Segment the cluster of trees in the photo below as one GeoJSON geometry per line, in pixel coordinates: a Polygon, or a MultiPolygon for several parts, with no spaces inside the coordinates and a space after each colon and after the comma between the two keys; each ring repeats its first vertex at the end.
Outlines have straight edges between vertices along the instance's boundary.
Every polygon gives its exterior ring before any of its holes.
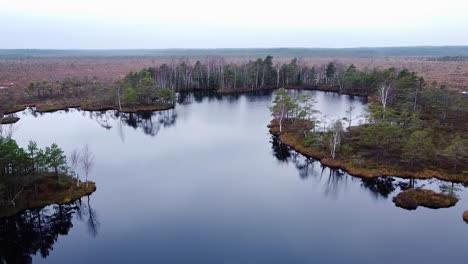
{"type": "MultiPolygon", "coordinates": [[[[295,126],[295,129],[301,129],[304,134],[304,144],[308,146],[323,150],[326,155],[334,159],[338,156],[351,160],[358,165],[370,160],[383,164],[401,164],[413,170],[429,164],[459,172],[467,170],[468,158],[468,139],[466,135],[468,120],[468,96],[453,91],[444,86],[440,86],[436,84],[428,85],[416,74],[405,69],[398,71],[393,68],[375,71],[373,77],[375,84],[368,87],[376,87],[371,94],[372,99],[368,111],[365,115],[368,122],[362,126],[351,127],[351,120],[356,117],[353,112],[354,108],[350,106],[344,118],[330,122],[328,128],[320,131],[315,130],[319,120],[313,119],[311,126],[295,126]],[[346,128],[343,121],[348,123],[346,128]]],[[[288,125],[302,122],[307,119],[299,113],[306,111],[296,104],[299,99],[290,97],[285,89],[279,89],[276,93],[274,104],[271,108],[273,115],[280,125],[286,120],[288,125]]]]}
{"type": "Polygon", "coordinates": [[[165,82],[158,84],[156,81],[159,76],[154,68],[148,68],[138,72],[131,72],[127,74],[121,83],[117,85],[117,99],[120,110],[123,105],[150,104],[158,102],[173,104],[175,99],[175,94],[173,90],[165,86],[165,82]]]}
{"type": "Polygon", "coordinates": [[[276,91],[274,100],[273,104],[270,108],[271,113],[279,125],[280,133],[283,131],[283,123],[287,122],[290,123],[294,121],[301,120],[306,120],[312,122],[315,125],[311,127],[314,128],[317,122],[315,114],[319,113],[319,111],[314,109],[314,105],[316,102],[315,98],[309,94],[298,94],[297,96],[293,97],[289,95],[287,89],[281,88],[276,91]]]}
{"type": "Polygon", "coordinates": [[[341,142],[343,131],[343,125],[341,120],[333,120],[328,128],[321,131],[317,128],[322,123],[326,125],[327,120],[319,120],[318,115],[321,111],[314,109],[315,99],[311,94],[302,93],[292,97],[285,88],[281,88],[276,91],[273,104],[270,108],[272,115],[278,123],[279,127],[279,132],[282,133],[284,124],[286,124],[293,130],[302,130],[297,132],[303,133],[304,139],[304,144],[309,146],[313,145],[328,152],[329,155],[334,159],[341,142]]]}
{"type": "Polygon", "coordinates": [[[80,154],[76,151],[72,152],[71,159],[71,167],[68,166],[67,159],[63,150],[59,148],[57,144],[53,144],[43,149],[38,148],[36,142],[30,141],[26,149],[19,147],[16,141],[10,138],[5,138],[0,136],[0,198],[4,201],[8,201],[13,204],[24,189],[33,185],[37,193],[37,184],[43,175],[47,174],[51,174],[55,175],[57,188],[61,187],[60,175],[64,175],[71,171],[72,174],[76,175],[78,187],[79,185],[79,176],[74,171],[78,166],[82,167],[86,175],[86,182],[90,171],[94,163],[94,156],[86,145],[80,154]]]}
{"type": "Polygon", "coordinates": [[[385,161],[389,163],[394,162],[402,162],[411,168],[420,167],[429,164],[444,168],[452,167],[454,171],[466,169],[468,154],[468,139],[466,135],[468,120],[468,97],[439,85],[425,85],[422,78],[418,78],[416,74],[404,69],[398,72],[394,71],[387,81],[381,84],[374,95],[375,101],[370,107],[369,123],[351,133],[352,137],[360,139],[358,149],[366,150],[359,152],[361,156],[385,161]]]}
{"type": "MultiPolygon", "coordinates": [[[[147,68],[140,72],[127,74],[123,83],[130,84],[137,90],[138,85],[142,86],[140,93],[143,97],[147,86],[156,86],[162,89],[169,89],[176,92],[180,91],[201,89],[210,90],[253,90],[257,89],[286,87],[319,88],[339,92],[366,95],[371,95],[375,93],[381,84],[397,72],[396,68],[384,69],[375,69],[371,70],[367,68],[360,70],[354,65],[345,65],[337,61],[330,62],[322,65],[309,65],[296,57],[287,63],[275,62],[272,56],[268,55],[264,58],[237,63],[232,62],[226,63],[224,59],[219,57],[211,57],[202,62],[197,60],[194,64],[184,61],[179,64],[163,64],[158,67],[147,68]],[[140,84],[142,80],[146,81],[140,84]]],[[[422,77],[420,78],[421,86],[423,83],[422,77]]]]}
{"type": "Polygon", "coordinates": [[[275,88],[281,86],[310,86],[321,85],[334,86],[340,84],[340,74],[344,74],[346,69],[343,64],[332,62],[326,65],[316,66],[309,66],[305,63],[295,58],[288,63],[284,63],[274,62],[272,56],[269,55],[264,58],[238,63],[231,62],[227,64],[224,59],[220,57],[211,57],[202,62],[199,60],[193,64],[189,61],[171,65],[163,64],[158,67],[154,67],[146,69],[138,73],[132,73],[126,76],[126,80],[132,79],[132,83],[135,87],[140,79],[149,76],[155,81],[157,85],[163,89],[168,88],[173,91],[193,90],[197,89],[214,90],[225,89],[234,90],[238,89],[243,90],[248,89],[275,88]]]}

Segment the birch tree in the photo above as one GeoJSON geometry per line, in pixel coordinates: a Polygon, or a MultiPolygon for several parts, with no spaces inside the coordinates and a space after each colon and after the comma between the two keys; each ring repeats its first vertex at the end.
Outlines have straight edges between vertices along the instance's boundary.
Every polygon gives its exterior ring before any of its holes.
{"type": "Polygon", "coordinates": [[[288,114],[288,112],[292,104],[292,100],[288,93],[286,89],[282,88],[281,88],[276,91],[273,106],[270,107],[270,110],[274,118],[278,121],[280,132],[282,132],[282,125],[288,114]]]}
{"type": "Polygon", "coordinates": [[[391,92],[391,85],[387,84],[383,84],[381,85],[380,85],[377,91],[377,96],[382,106],[383,110],[384,113],[386,109],[390,100],[391,92]]]}
{"type": "Polygon", "coordinates": [[[348,131],[351,126],[353,118],[353,112],[356,107],[354,105],[350,105],[348,109],[347,111],[346,109],[346,117],[342,119],[348,122],[348,131]]]}
{"type": "Polygon", "coordinates": [[[80,181],[79,174],[76,170],[80,162],[81,158],[81,156],[78,150],[75,149],[70,153],[69,158],[70,166],[73,172],[75,173],[77,182],[76,185],[77,187],[81,186],[79,185],[80,181]]]}
{"type": "Polygon", "coordinates": [[[343,130],[343,126],[340,120],[336,120],[330,129],[331,135],[330,142],[330,153],[333,159],[335,159],[336,155],[336,152],[339,147],[339,146],[341,143],[341,139],[343,130]]]}
{"type": "Polygon", "coordinates": [[[88,145],[87,144],[83,147],[81,155],[81,165],[83,170],[84,170],[86,178],[86,187],[88,187],[88,177],[91,170],[94,165],[94,155],[90,150],[88,145]]]}
{"type": "Polygon", "coordinates": [[[346,73],[346,66],[340,63],[334,63],[336,64],[336,68],[334,74],[334,76],[335,80],[339,87],[339,91],[341,92],[343,91],[345,87],[346,73]]]}

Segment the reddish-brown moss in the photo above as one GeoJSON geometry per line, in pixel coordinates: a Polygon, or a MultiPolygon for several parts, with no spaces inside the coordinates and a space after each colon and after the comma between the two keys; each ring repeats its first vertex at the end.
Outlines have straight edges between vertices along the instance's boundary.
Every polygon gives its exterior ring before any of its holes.
{"type": "Polygon", "coordinates": [[[393,202],[399,207],[410,210],[415,210],[419,206],[435,209],[452,207],[458,202],[457,198],[453,196],[435,192],[431,190],[419,189],[410,189],[401,192],[393,198],[393,202]]]}

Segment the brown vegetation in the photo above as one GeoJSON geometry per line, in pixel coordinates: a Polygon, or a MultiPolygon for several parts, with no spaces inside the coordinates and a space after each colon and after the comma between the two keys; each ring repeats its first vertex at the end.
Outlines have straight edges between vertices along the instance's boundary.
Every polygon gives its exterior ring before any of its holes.
{"type": "MultiPolygon", "coordinates": [[[[73,80],[86,81],[97,81],[106,84],[114,83],[122,78],[130,71],[137,71],[149,67],[156,67],[164,63],[171,65],[179,64],[184,61],[194,64],[197,59],[194,58],[91,58],[33,58],[29,59],[0,59],[0,86],[6,89],[21,87],[26,87],[33,81],[45,80],[51,83],[58,81],[73,80]]],[[[331,57],[307,57],[299,60],[300,64],[313,65],[320,65],[336,60],[348,65],[355,64],[359,69],[368,68],[386,68],[390,67],[407,68],[420,74],[428,82],[446,83],[458,89],[466,88],[468,81],[468,61],[430,61],[424,58],[404,57],[361,58],[345,57],[341,58],[331,57]]],[[[226,57],[225,62],[243,62],[257,58],[244,57],[238,58],[226,57]]],[[[274,60],[281,63],[292,60],[292,57],[282,57],[274,60]]]]}
{"type": "Polygon", "coordinates": [[[36,187],[32,184],[29,184],[20,194],[15,201],[15,204],[9,203],[0,206],[0,217],[5,217],[13,215],[25,209],[40,208],[52,204],[66,204],[92,193],[96,190],[96,186],[94,182],[88,182],[88,187],[84,184],[80,184],[80,187],[76,187],[76,180],[69,176],[60,175],[60,186],[57,188],[57,180],[54,174],[42,176],[38,181],[36,187]]]}
{"type": "Polygon", "coordinates": [[[449,171],[443,170],[437,167],[429,167],[418,170],[409,170],[399,164],[390,165],[382,164],[367,160],[361,160],[358,162],[347,156],[340,156],[335,159],[330,159],[323,150],[310,147],[304,145],[304,135],[300,131],[304,131],[297,126],[304,126],[304,122],[298,122],[283,126],[283,132],[279,134],[279,125],[274,119],[268,126],[270,133],[278,137],[281,142],[291,147],[298,152],[304,155],[318,160],[323,164],[329,167],[344,170],[353,176],[362,177],[369,177],[392,176],[404,178],[412,178],[425,179],[436,178],[441,180],[453,182],[468,183],[468,177],[458,174],[454,174],[449,171]]]}
{"type": "Polygon", "coordinates": [[[468,210],[464,212],[463,217],[464,221],[468,223],[468,210]]]}
{"type": "Polygon", "coordinates": [[[415,210],[419,206],[435,209],[452,207],[458,202],[457,198],[450,195],[443,194],[435,192],[431,190],[421,189],[410,189],[401,192],[393,198],[394,203],[399,207],[410,210],[415,210]]]}

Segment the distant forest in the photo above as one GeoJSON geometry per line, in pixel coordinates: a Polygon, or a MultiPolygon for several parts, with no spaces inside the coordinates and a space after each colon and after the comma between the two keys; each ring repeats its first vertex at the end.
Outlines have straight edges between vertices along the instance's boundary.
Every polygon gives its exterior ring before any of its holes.
{"type": "Polygon", "coordinates": [[[118,58],[127,57],[155,57],[159,58],[172,57],[203,57],[212,56],[235,57],[263,57],[270,55],[277,57],[360,57],[364,58],[375,57],[446,57],[468,56],[468,46],[416,46],[414,47],[405,47],[357,48],[249,48],[241,49],[237,48],[209,49],[149,49],[93,50],[65,50],[43,49],[0,49],[0,59],[37,58],[51,58],[84,57],[88,58],[103,57],[110,58],[114,57],[118,58]]]}

